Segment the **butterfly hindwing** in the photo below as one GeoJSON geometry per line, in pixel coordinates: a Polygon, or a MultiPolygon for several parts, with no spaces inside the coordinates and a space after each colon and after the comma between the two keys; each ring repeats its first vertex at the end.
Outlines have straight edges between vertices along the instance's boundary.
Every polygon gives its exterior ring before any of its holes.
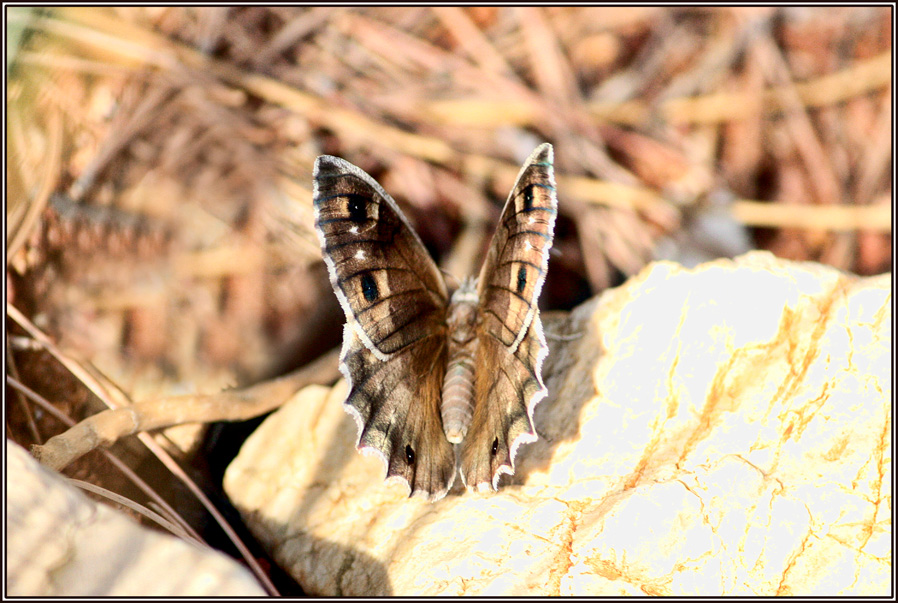
{"type": "Polygon", "coordinates": [[[454,480],[456,472],[453,448],[444,436],[439,410],[440,390],[445,363],[445,334],[439,333],[398,351],[386,362],[380,360],[358,340],[347,324],[340,367],[349,384],[346,404],[358,427],[360,450],[376,450],[385,461],[387,478],[399,477],[407,483],[412,494],[421,494],[434,501],[446,495],[454,480]]]}
{"type": "Polygon", "coordinates": [[[443,325],[448,297],[443,278],[424,246],[393,200],[372,177],[349,162],[332,156],[320,156],[316,162],[314,177],[314,202],[317,230],[332,284],[347,317],[355,321],[357,333],[366,346],[383,359],[443,325]]]}

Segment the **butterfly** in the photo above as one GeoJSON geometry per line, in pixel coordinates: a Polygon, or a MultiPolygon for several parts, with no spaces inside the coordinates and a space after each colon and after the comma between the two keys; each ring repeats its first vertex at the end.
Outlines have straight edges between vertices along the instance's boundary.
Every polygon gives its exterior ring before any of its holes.
{"type": "Polygon", "coordinates": [[[548,394],[540,373],[548,352],[536,304],[545,279],[557,211],[552,145],[545,143],[536,148],[523,165],[505,205],[478,278],[464,280],[451,296],[442,274],[395,201],[369,174],[341,158],[320,155],[315,162],[313,198],[316,228],[331,283],[346,317],[339,367],[349,385],[344,407],[358,426],[358,450],[378,456],[384,461],[387,479],[405,482],[410,493],[434,501],[446,496],[458,473],[467,489],[497,490],[500,475],[514,473],[514,461],[519,445],[537,440],[532,409],[548,394]]]}

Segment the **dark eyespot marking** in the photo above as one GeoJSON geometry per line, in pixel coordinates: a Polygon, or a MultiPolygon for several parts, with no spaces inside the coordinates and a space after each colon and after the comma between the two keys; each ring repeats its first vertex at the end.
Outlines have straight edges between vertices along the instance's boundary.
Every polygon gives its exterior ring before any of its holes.
{"type": "Polygon", "coordinates": [[[368,217],[367,214],[366,205],[368,200],[364,195],[354,194],[347,194],[347,211],[349,215],[349,219],[357,223],[361,223],[366,221],[368,217]]]}
{"type": "Polygon", "coordinates": [[[405,449],[405,453],[407,462],[411,467],[415,462],[415,454],[413,449],[408,444],[405,449]]]}
{"type": "Polygon", "coordinates": [[[534,185],[530,184],[523,190],[524,196],[524,211],[528,211],[532,208],[534,199],[533,190],[534,185]]]}
{"type": "Polygon", "coordinates": [[[495,438],[491,448],[491,456],[495,457],[498,451],[498,438],[495,438]]]}
{"type": "Polygon", "coordinates": [[[527,272],[525,267],[521,266],[519,269],[517,277],[517,291],[519,294],[523,292],[526,286],[527,276],[527,272]]]}
{"type": "Polygon", "coordinates": [[[367,273],[361,276],[361,284],[363,295],[368,302],[373,302],[380,296],[376,282],[372,275],[367,273]]]}

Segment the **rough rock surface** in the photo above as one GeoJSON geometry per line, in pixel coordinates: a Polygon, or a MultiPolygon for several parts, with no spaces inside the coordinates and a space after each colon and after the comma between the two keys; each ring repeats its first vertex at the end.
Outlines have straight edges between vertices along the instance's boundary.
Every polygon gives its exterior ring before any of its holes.
{"type": "Polygon", "coordinates": [[[180,539],[145,528],[110,507],[94,502],[60,476],[42,467],[22,448],[7,440],[6,568],[7,572],[6,594],[19,597],[252,596],[263,596],[265,592],[248,571],[232,559],[219,552],[199,548],[180,539]]]}
{"type": "Polygon", "coordinates": [[[226,475],[225,488],[256,534],[310,594],[497,595],[889,595],[892,574],[891,473],[891,275],[860,279],[817,264],[782,261],[760,251],[731,260],[717,260],[689,270],[668,262],[654,263],[627,283],[588,302],[563,319],[544,318],[551,352],[543,370],[550,393],[534,413],[540,440],[519,450],[516,475],[504,478],[499,493],[454,492],[435,504],[407,498],[404,486],[384,484],[381,461],[355,452],[356,427],[341,407],[345,386],[308,388],[263,423],[246,444],[226,475]]]}

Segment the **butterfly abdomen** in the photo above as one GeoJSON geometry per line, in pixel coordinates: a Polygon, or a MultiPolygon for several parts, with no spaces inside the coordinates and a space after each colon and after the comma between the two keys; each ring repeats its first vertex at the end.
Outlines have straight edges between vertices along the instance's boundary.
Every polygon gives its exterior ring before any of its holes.
{"type": "Polygon", "coordinates": [[[477,297],[472,281],[465,281],[453,296],[447,315],[448,336],[448,362],[442,390],[441,413],[444,431],[449,442],[456,444],[462,441],[471,422],[474,405],[474,372],[477,338],[475,333],[477,312],[477,297]]]}
{"type": "Polygon", "coordinates": [[[460,443],[465,436],[473,414],[474,386],[473,356],[464,355],[451,359],[444,381],[441,409],[444,431],[449,442],[454,443],[460,443]]]}

